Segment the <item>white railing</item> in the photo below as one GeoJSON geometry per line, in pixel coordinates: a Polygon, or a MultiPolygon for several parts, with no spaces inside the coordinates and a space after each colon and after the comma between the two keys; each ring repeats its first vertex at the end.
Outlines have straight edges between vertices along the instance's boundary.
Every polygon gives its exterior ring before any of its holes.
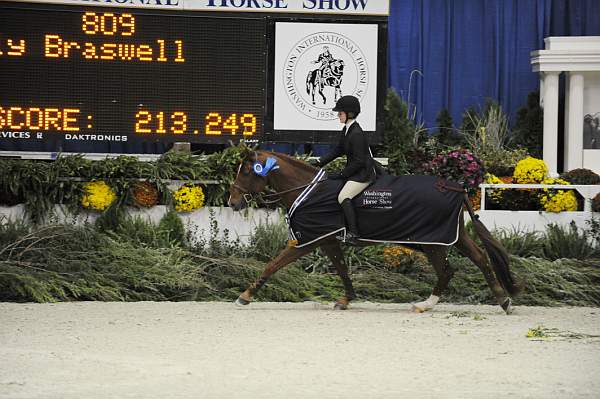
{"type": "Polygon", "coordinates": [[[584,212],[592,212],[592,200],[600,191],[600,185],[564,185],[556,184],[552,185],[540,184],[486,184],[480,184],[481,192],[481,210],[485,210],[485,193],[488,188],[492,189],[496,188],[501,189],[552,189],[575,190],[579,192],[584,199],[584,212]]]}

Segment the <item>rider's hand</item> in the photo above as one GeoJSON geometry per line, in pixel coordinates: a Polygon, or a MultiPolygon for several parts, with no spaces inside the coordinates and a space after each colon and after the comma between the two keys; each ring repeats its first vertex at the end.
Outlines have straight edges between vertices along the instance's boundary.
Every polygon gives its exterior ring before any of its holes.
{"type": "Polygon", "coordinates": [[[321,167],[321,164],[319,159],[318,158],[308,159],[309,164],[316,167],[321,167]]]}
{"type": "Polygon", "coordinates": [[[340,180],[344,179],[344,176],[340,173],[335,172],[328,174],[328,179],[331,180],[340,180]]]}

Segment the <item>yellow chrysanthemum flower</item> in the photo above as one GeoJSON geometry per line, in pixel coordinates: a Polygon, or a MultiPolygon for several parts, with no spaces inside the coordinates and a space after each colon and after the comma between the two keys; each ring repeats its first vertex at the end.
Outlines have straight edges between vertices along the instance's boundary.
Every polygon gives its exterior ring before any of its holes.
{"type": "Polygon", "coordinates": [[[175,207],[176,211],[181,212],[192,212],[200,208],[204,205],[205,196],[201,187],[189,184],[186,184],[180,188],[173,193],[173,197],[175,202],[175,207]]]}
{"type": "MultiPolygon", "coordinates": [[[[577,200],[576,196],[572,190],[561,190],[543,189],[544,194],[540,198],[540,202],[544,208],[545,211],[552,212],[573,211],[577,211],[577,200]]],[[[562,179],[549,178],[543,180],[540,184],[551,184],[570,185],[570,183],[562,179]]]]}
{"type": "Polygon", "coordinates": [[[102,181],[95,181],[84,184],[84,194],[81,199],[81,203],[84,208],[102,211],[110,206],[116,198],[116,195],[109,185],[102,181]]]}
{"type": "Polygon", "coordinates": [[[421,258],[424,256],[410,248],[402,246],[397,245],[385,247],[383,253],[384,261],[387,266],[391,268],[400,267],[404,263],[413,263],[417,259],[421,258]]]}
{"type": "MultiPolygon", "coordinates": [[[[488,194],[489,192],[488,196],[495,202],[500,202],[502,198],[503,194],[506,189],[489,189],[488,194]]],[[[494,175],[489,173],[488,172],[485,176],[485,182],[489,184],[503,184],[505,183],[501,179],[494,175]]]]}
{"type": "Polygon", "coordinates": [[[523,184],[539,184],[548,176],[548,167],[544,161],[542,160],[531,157],[527,157],[517,163],[514,171],[513,178],[516,183],[523,184]]]}

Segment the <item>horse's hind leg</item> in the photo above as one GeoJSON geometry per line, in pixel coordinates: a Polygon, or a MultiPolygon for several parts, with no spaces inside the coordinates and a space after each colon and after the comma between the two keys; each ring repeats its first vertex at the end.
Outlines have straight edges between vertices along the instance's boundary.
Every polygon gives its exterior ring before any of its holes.
{"type": "Polygon", "coordinates": [[[470,259],[482,272],[487,283],[498,303],[504,310],[508,314],[512,313],[512,302],[510,297],[500,283],[490,265],[487,257],[483,250],[479,247],[467,233],[465,229],[461,226],[458,240],[455,245],[459,252],[470,259]]]}
{"type": "Polygon", "coordinates": [[[447,258],[448,252],[448,247],[436,245],[423,245],[423,250],[432,266],[433,266],[437,276],[437,282],[430,297],[427,300],[412,304],[412,311],[419,313],[432,309],[437,303],[439,299],[448,286],[450,280],[454,274],[454,270],[450,265],[447,258]]]}
{"type": "Polygon", "coordinates": [[[258,291],[273,274],[285,266],[315,249],[315,245],[300,248],[292,247],[288,247],[282,251],[272,260],[268,263],[265,269],[258,279],[247,289],[241,294],[236,301],[236,304],[241,305],[246,305],[250,303],[258,291]]]}
{"type": "Polygon", "coordinates": [[[346,310],[350,301],[356,298],[356,295],[349,275],[347,266],[344,260],[343,253],[339,244],[336,240],[323,245],[321,247],[332,262],[336,269],[340,278],[341,278],[345,292],[345,296],[337,300],[333,309],[346,310]]]}

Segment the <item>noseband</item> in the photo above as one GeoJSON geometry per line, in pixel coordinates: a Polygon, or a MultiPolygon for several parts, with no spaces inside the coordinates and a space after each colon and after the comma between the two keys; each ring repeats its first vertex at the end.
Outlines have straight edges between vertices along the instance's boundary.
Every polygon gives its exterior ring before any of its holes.
{"type": "Polygon", "coordinates": [[[243,194],[242,195],[243,198],[246,202],[248,204],[252,201],[253,197],[253,193],[251,193],[246,189],[234,183],[231,185],[243,194]]]}

